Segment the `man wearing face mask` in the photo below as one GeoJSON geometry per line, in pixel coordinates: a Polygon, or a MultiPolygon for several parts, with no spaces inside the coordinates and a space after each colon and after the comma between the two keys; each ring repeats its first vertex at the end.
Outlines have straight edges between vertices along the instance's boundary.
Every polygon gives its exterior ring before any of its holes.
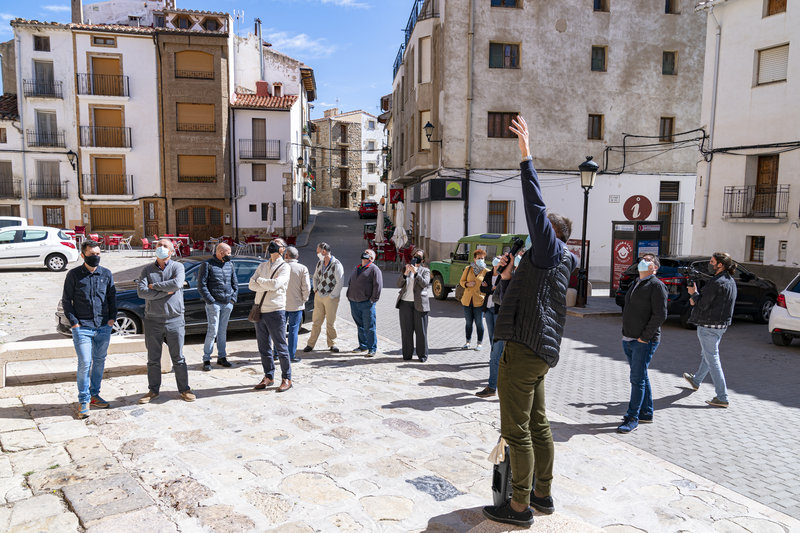
{"type": "Polygon", "coordinates": [[[402,276],[398,277],[397,284],[400,289],[396,303],[396,307],[399,311],[402,345],[402,355],[404,360],[411,360],[413,356],[416,336],[416,350],[420,363],[428,360],[428,347],[427,338],[429,303],[428,289],[431,275],[430,269],[424,265],[424,250],[416,249],[413,254],[411,262],[405,266],[405,270],[402,276]]]}
{"type": "Polygon", "coordinates": [[[340,261],[332,255],[330,246],[324,242],[320,242],[317,247],[318,262],[313,275],[313,288],[315,292],[312,319],[313,325],[304,352],[309,352],[313,350],[321,332],[323,321],[326,325],[327,344],[331,352],[337,353],[340,351],[336,344],[337,333],[335,325],[343,282],[344,269],[340,261]]]}
{"type": "Polygon", "coordinates": [[[286,243],[281,239],[274,239],[268,246],[269,261],[261,263],[249,281],[249,289],[255,292],[255,302],[260,305],[261,319],[256,325],[256,336],[264,374],[264,378],[253,388],[257,390],[263,390],[274,383],[275,366],[273,352],[278,355],[281,367],[282,381],[276,392],[285,392],[292,388],[292,374],[286,334],[286,294],[292,270],[282,258],[286,243]]]}
{"type": "Polygon", "coordinates": [[[216,245],[215,255],[200,265],[198,269],[198,290],[205,303],[205,309],[208,323],[204,346],[203,363],[203,371],[211,371],[211,356],[216,338],[218,353],[217,364],[226,367],[232,367],[231,363],[227,360],[226,343],[228,321],[238,296],[238,284],[234,267],[231,261],[231,247],[227,244],[223,242],[216,245]]]}
{"type": "Polygon", "coordinates": [[[145,301],[144,333],[148,356],[147,371],[149,392],[139,399],[139,404],[146,404],[159,397],[161,382],[161,362],[162,346],[165,341],[171,357],[178,390],[182,399],[188,402],[194,402],[196,397],[189,387],[187,366],[182,352],[184,344],[185,329],[183,292],[185,279],[184,265],[170,259],[174,254],[174,246],[170,239],[160,239],[157,244],[155,262],[147,265],[142,270],[138,280],[137,295],[145,301]]]}
{"type": "Polygon", "coordinates": [[[100,265],[100,244],[91,240],[85,240],[81,246],[81,255],[84,260],[84,264],[71,270],[67,275],[63,286],[62,303],[64,312],[72,327],[73,342],[78,357],[77,380],[79,410],[78,417],[82,419],[89,416],[90,407],[106,409],[110,404],[102,399],[99,394],[110,337],[117,313],[116,302],[116,291],[111,271],[100,265]]]}
{"type": "Polygon", "coordinates": [[[701,361],[695,374],[684,373],[683,376],[693,389],[697,390],[704,379],[710,373],[716,394],[714,398],[705,402],[712,406],[725,408],[729,406],[726,383],[719,356],[719,344],[731,321],[737,295],[737,287],[732,275],[736,270],[736,265],[729,254],[722,252],[715,252],[709,262],[708,269],[713,278],[706,282],[701,295],[695,284],[688,288],[690,303],[693,307],[689,322],[697,326],[697,334],[701,348],[701,361]]]}
{"type": "Polygon", "coordinates": [[[639,279],[630,286],[625,296],[622,322],[623,348],[629,364],[631,391],[629,404],[622,423],[617,429],[617,433],[629,433],[637,428],[640,423],[652,423],[654,414],[652,393],[647,370],[660,341],[661,326],[666,319],[668,294],[666,287],[655,275],[661,263],[655,255],[645,254],[638,264],[639,279]]]}
{"type": "Polygon", "coordinates": [[[381,270],[374,264],[375,252],[367,248],[361,255],[361,263],[355,267],[349,279],[346,296],[350,302],[352,316],[357,326],[359,346],[352,351],[359,353],[366,353],[366,357],[375,357],[377,350],[376,317],[375,306],[380,296],[383,284],[381,270]]]}

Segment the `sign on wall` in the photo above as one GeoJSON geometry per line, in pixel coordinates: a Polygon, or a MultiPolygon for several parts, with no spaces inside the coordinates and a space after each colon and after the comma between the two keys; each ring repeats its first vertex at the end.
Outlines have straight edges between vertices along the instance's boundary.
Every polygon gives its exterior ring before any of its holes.
{"type": "Polygon", "coordinates": [[[390,203],[393,204],[404,201],[404,189],[400,188],[391,188],[390,191],[390,203]]]}
{"type": "Polygon", "coordinates": [[[640,195],[635,195],[628,198],[623,205],[623,214],[627,220],[645,220],[652,212],[652,204],[646,196],[640,195]]]}
{"type": "Polygon", "coordinates": [[[619,288],[619,280],[622,273],[633,264],[634,257],[633,248],[633,241],[625,239],[614,239],[613,258],[612,288],[615,289],[619,288]]]}

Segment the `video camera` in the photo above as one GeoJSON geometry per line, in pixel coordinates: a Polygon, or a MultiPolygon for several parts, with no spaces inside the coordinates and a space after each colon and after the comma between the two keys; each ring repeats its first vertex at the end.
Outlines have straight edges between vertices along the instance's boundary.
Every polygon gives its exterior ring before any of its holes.
{"type": "Polygon", "coordinates": [[[676,268],[678,272],[683,275],[687,277],[687,285],[690,286],[694,284],[703,280],[704,276],[702,272],[691,266],[683,266],[676,268]]]}
{"type": "Polygon", "coordinates": [[[504,266],[499,266],[497,272],[498,275],[497,282],[498,284],[500,279],[499,275],[504,271],[506,266],[513,263],[514,258],[519,251],[524,248],[525,244],[524,240],[519,238],[515,238],[512,244],[511,248],[509,252],[511,258],[509,262],[504,266]]]}

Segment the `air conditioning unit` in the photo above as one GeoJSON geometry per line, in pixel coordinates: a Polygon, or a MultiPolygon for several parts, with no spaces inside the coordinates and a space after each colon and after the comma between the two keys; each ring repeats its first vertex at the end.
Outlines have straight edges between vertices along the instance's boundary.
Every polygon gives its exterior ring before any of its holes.
{"type": "Polygon", "coordinates": [[[246,194],[246,187],[244,186],[240,186],[237,188],[237,192],[236,197],[239,198],[243,198],[246,194]]]}

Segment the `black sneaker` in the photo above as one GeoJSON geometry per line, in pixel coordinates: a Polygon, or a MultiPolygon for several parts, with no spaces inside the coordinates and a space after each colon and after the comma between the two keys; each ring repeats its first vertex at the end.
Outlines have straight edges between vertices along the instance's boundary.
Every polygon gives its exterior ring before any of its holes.
{"type": "Polygon", "coordinates": [[[340,349],[335,345],[331,347],[330,346],[330,351],[334,353],[339,353],[340,351],[340,349]]]}
{"type": "Polygon", "coordinates": [[[302,361],[303,360],[299,357],[294,357],[296,358],[290,359],[291,364],[292,363],[298,363],[302,361]]]}
{"type": "Polygon", "coordinates": [[[303,350],[305,353],[310,352],[314,349],[312,347],[307,345],[303,350]]]}
{"type": "Polygon", "coordinates": [[[530,506],[542,513],[547,514],[551,514],[555,512],[554,504],[553,500],[551,496],[541,498],[534,495],[534,492],[531,492],[530,497],[530,506]]]}
{"type": "Polygon", "coordinates": [[[212,370],[211,363],[210,361],[207,361],[203,363],[202,371],[208,372],[212,370]]]}
{"type": "Polygon", "coordinates": [[[222,357],[224,358],[218,358],[217,363],[217,364],[227,368],[232,367],[232,363],[230,363],[227,359],[227,358],[222,357]]]}
{"type": "Polygon", "coordinates": [[[358,347],[354,349],[351,351],[355,353],[361,353],[366,352],[369,350],[366,348],[358,347]]]}
{"type": "Polygon", "coordinates": [[[492,389],[492,388],[487,387],[482,390],[476,393],[475,395],[480,398],[485,398],[494,396],[496,393],[496,389],[492,389]]]}
{"type": "Polygon", "coordinates": [[[520,526],[531,526],[534,521],[532,509],[528,508],[521,512],[517,512],[512,509],[510,501],[501,506],[487,506],[483,508],[483,515],[487,518],[493,521],[520,526]]]}

